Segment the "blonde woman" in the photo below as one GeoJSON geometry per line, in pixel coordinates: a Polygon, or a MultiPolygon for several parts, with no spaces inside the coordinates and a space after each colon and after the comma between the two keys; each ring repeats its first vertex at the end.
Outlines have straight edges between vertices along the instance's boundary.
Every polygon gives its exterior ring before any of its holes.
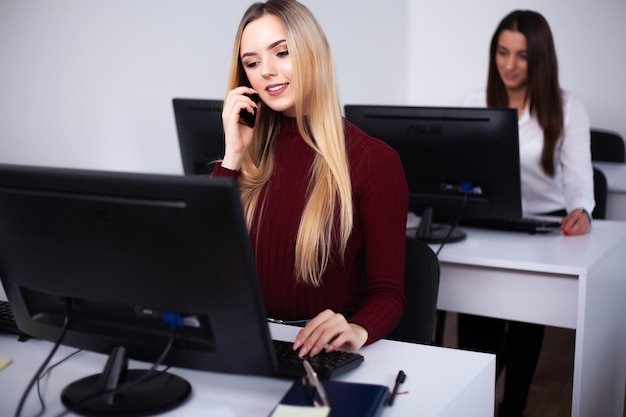
{"type": "Polygon", "coordinates": [[[212,175],[236,178],[239,184],[267,312],[270,317],[287,321],[301,321],[306,324],[297,336],[293,346],[301,356],[339,349],[354,351],[387,335],[399,323],[404,307],[403,278],[408,191],[401,163],[397,154],[383,142],[370,137],[342,118],[329,45],[323,32],[312,13],[304,5],[292,0],[270,0],[264,3],[255,3],[245,12],[236,35],[227,94],[224,101],[222,118],[225,135],[225,154],[212,175]],[[241,111],[254,115],[254,128],[244,122],[241,111]],[[249,97],[258,93],[258,104],[249,97]]]}

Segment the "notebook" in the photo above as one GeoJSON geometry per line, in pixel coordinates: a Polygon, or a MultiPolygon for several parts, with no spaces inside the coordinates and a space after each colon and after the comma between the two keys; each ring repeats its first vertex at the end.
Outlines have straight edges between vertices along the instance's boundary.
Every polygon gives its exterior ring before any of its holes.
{"type": "MultiPolygon", "coordinates": [[[[325,380],[321,382],[325,390],[330,405],[330,409],[327,415],[330,417],[377,417],[381,416],[385,408],[389,398],[390,392],[388,387],[383,385],[325,380]]],[[[305,408],[314,408],[312,401],[308,393],[306,388],[300,380],[296,380],[280,401],[278,406],[272,414],[272,417],[281,412],[281,406],[293,406],[305,408]]]]}

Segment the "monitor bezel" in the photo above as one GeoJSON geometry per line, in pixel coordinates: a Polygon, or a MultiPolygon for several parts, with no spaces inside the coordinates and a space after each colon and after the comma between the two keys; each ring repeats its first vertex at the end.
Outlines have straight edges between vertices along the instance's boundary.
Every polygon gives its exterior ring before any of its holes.
{"type": "Polygon", "coordinates": [[[420,215],[428,208],[433,208],[433,220],[452,224],[456,219],[471,218],[522,218],[518,122],[516,109],[503,108],[447,107],[349,104],[344,106],[346,118],[365,132],[386,142],[399,153],[408,180],[410,211],[420,215]],[[452,187],[469,187],[469,193],[459,190],[452,192],[425,192],[415,185],[420,174],[414,175],[417,158],[404,150],[400,144],[411,139],[416,146],[431,146],[434,140],[445,140],[447,149],[440,147],[426,154],[426,158],[441,161],[450,156],[455,149],[459,149],[460,156],[455,157],[457,167],[439,163],[433,169],[440,178],[434,179],[430,177],[426,181],[441,181],[440,185],[447,182],[452,187]],[[504,134],[498,135],[486,130],[482,141],[469,142],[470,134],[462,133],[454,137],[447,133],[446,123],[454,123],[458,126],[473,124],[482,120],[487,125],[495,123],[504,134]],[[488,197],[474,193],[474,188],[487,185],[489,189],[488,197]],[[462,170],[468,172],[465,178],[457,174],[462,170]],[[476,156],[473,161],[468,155],[476,156]]]}
{"type": "Polygon", "coordinates": [[[177,331],[177,341],[165,361],[168,365],[200,370],[240,374],[272,375],[277,367],[236,181],[220,178],[95,171],[90,170],[10,165],[0,165],[0,277],[20,331],[37,338],[56,341],[61,331],[65,300],[74,299],[73,318],[62,344],[107,354],[116,346],[125,346],[129,358],[153,363],[166,345],[171,329],[160,321],[164,312],[181,314],[187,321],[196,317],[202,324],[198,330],[185,325],[177,331]],[[154,314],[155,318],[139,317],[136,308],[144,308],[143,315],[154,314]]]}
{"type": "Polygon", "coordinates": [[[172,102],[184,175],[204,175],[212,173],[215,161],[223,157],[225,148],[224,135],[221,116],[223,104],[223,100],[213,99],[173,98],[172,102]]]}

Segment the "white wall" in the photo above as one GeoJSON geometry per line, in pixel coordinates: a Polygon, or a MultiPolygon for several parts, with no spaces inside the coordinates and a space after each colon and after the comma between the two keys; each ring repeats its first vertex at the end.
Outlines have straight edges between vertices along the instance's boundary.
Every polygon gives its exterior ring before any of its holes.
{"type": "MultiPolygon", "coordinates": [[[[210,1],[206,0],[0,0],[0,162],[148,172],[182,173],[171,103],[172,97],[223,98],[234,32],[239,20],[251,0],[210,1]]],[[[625,98],[622,75],[626,57],[621,40],[626,39],[626,28],[618,20],[626,15],[626,3],[622,0],[560,0],[544,1],[481,0],[477,3],[458,0],[425,1],[421,0],[304,0],[321,22],[333,47],[342,103],[456,105],[467,92],[485,85],[488,41],[499,19],[511,10],[520,7],[537,9],[548,18],[556,38],[563,86],[584,99],[594,124],[626,133],[625,98]]]]}
{"type": "Polygon", "coordinates": [[[538,11],[546,17],[554,35],[559,64],[561,86],[582,99],[590,115],[592,126],[615,130],[626,136],[626,84],[624,80],[626,64],[626,26],[622,23],[626,15],[626,0],[524,0],[482,0],[478,1],[450,0],[429,1],[419,0],[409,0],[412,20],[409,31],[411,57],[409,65],[410,90],[409,103],[419,105],[458,105],[470,91],[485,88],[487,75],[489,43],[497,25],[504,16],[514,9],[530,9],[538,11]]]}
{"type": "MultiPolygon", "coordinates": [[[[251,1],[172,0],[0,0],[0,162],[133,171],[172,173],[182,172],[171,102],[172,97],[223,98],[234,36],[240,18],[251,1]]],[[[316,0],[306,2],[324,27],[333,49],[342,97],[352,101],[397,102],[406,99],[405,89],[380,81],[386,78],[396,81],[406,79],[406,0],[389,0],[382,11],[378,1],[342,0],[316,0]],[[345,16],[351,16],[351,22],[346,25],[345,16]]]]}

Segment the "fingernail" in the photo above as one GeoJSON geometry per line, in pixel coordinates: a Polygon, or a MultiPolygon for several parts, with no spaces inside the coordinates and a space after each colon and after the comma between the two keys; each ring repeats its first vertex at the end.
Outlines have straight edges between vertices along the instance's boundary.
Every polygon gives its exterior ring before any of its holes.
{"type": "Polygon", "coordinates": [[[568,235],[569,234],[567,230],[564,230],[563,233],[564,235],[568,235]]]}

